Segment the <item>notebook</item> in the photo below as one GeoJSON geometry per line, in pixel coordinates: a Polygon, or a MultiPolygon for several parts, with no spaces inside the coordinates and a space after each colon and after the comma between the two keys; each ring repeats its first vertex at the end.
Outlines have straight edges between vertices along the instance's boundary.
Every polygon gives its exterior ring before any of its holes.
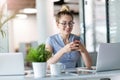
{"type": "Polygon", "coordinates": [[[97,58],[96,69],[96,71],[102,71],[115,70],[119,70],[120,68],[120,43],[103,43],[101,44],[100,45],[99,50],[97,58]]]}
{"type": "Polygon", "coordinates": [[[24,63],[23,54],[21,53],[0,53],[0,76],[6,75],[4,76],[9,75],[7,76],[11,75],[15,75],[13,76],[18,75],[24,75],[24,63]]]}
{"type": "Polygon", "coordinates": [[[101,43],[99,47],[99,50],[97,55],[96,68],[93,70],[88,70],[84,68],[82,69],[78,69],[81,71],[97,72],[108,71],[116,70],[120,70],[120,43],[101,43]]]}

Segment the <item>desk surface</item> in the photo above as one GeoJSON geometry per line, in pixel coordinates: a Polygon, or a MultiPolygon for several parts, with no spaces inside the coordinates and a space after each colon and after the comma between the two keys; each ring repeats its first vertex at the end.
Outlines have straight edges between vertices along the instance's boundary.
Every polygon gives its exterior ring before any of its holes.
{"type": "Polygon", "coordinates": [[[51,77],[49,73],[46,77],[42,78],[35,79],[33,75],[34,74],[23,76],[0,76],[0,80],[54,80],[65,79],[69,80],[68,79],[74,80],[77,79],[81,80],[80,79],[84,80],[82,79],[96,79],[105,78],[109,78],[115,76],[119,76],[120,74],[120,70],[116,70],[112,71],[109,71],[101,72],[86,74],[88,73],[82,73],[78,74],[74,73],[63,73],[62,75],[54,77],[52,75],[51,77]]]}

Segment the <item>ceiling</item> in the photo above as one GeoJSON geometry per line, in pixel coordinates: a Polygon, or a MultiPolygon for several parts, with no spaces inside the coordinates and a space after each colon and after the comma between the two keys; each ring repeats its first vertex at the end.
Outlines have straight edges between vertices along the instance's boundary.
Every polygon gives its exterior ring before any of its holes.
{"type": "MultiPolygon", "coordinates": [[[[35,1],[36,0],[7,0],[8,8],[8,10],[14,11],[18,11],[22,9],[29,8],[35,8],[35,4],[36,6],[35,1]]],[[[61,1],[54,2],[54,12],[57,12],[61,7],[61,5],[66,4],[69,6],[72,12],[77,13],[79,12],[78,4],[79,0],[59,0],[61,1]]]]}

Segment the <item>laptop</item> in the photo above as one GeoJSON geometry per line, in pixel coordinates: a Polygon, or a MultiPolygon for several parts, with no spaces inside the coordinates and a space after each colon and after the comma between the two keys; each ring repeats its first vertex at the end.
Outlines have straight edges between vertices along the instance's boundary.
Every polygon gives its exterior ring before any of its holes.
{"type": "Polygon", "coordinates": [[[109,71],[116,70],[120,70],[120,43],[101,43],[99,47],[99,50],[97,55],[96,68],[95,66],[94,70],[88,70],[84,68],[80,69],[77,69],[81,71],[96,72],[109,71]]]}
{"type": "Polygon", "coordinates": [[[97,57],[96,70],[97,72],[102,71],[118,70],[120,70],[120,43],[101,43],[99,49],[98,56],[97,57]]]}
{"type": "Polygon", "coordinates": [[[23,54],[21,53],[0,53],[0,76],[13,76],[11,75],[15,76],[20,75],[24,75],[24,61],[23,54]]]}

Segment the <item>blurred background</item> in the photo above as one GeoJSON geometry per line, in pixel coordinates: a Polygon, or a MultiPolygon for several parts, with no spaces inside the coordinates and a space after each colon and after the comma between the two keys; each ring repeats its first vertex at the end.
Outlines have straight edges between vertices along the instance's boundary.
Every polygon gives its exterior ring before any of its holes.
{"type": "Polygon", "coordinates": [[[40,44],[44,42],[45,42],[46,38],[49,36],[58,32],[57,29],[55,21],[55,16],[56,14],[60,9],[62,5],[67,5],[70,7],[71,11],[74,15],[74,21],[75,23],[74,28],[72,33],[73,33],[82,37],[84,41],[86,47],[88,51],[92,56],[94,62],[96,62],[96,57],[100,43],[111,43],[120,42],[120,37],[117,35],[120,35],[120,31],[119,33],[120,28],[119,26],[120,22],[119,17],[120,19],[120,14],[119,16],[120,11],[118,10],[120,2],[119,0],[0,0],[0,5],[5,4],[4,9],[4,14],[8,16],[11,15],[16,14],[14,18],[10,20],[9,21],[2,29],[4,30],[6,34],[3,38],[0,34],[0,51],[1,53],[8,52],[23,52],[25,56],[29,47],[35,47],[40,44]]]}

